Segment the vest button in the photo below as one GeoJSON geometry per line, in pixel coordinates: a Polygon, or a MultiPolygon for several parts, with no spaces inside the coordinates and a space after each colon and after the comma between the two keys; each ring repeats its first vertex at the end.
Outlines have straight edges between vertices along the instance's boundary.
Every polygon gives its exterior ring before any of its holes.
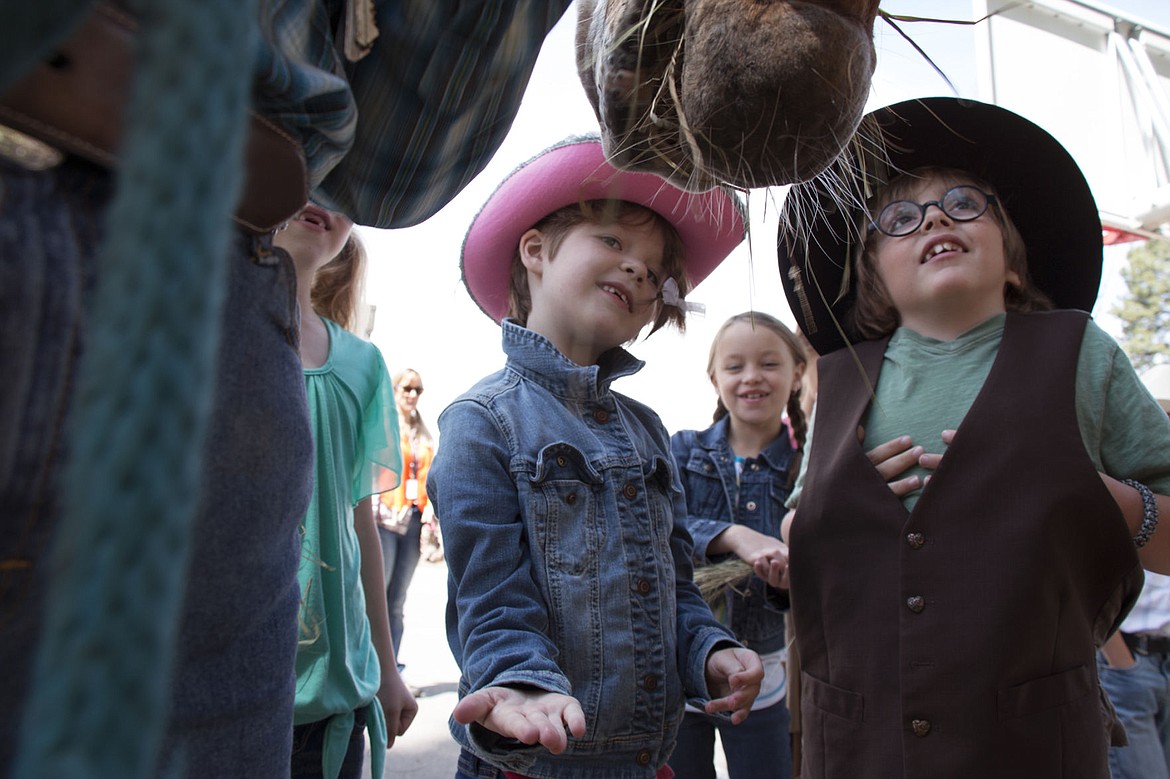
{"type": "Polygon", "coordinates": [[[926,603],[924,597],[920,596],[912,596],[906,599],[906,604],[910,611],[914,613],[920,613],[924,610],[926,603]]]}
{"type": "Polygon", "coordinates": [[[745,506],[746,510],[752,512],[756,511],[759,505],[754,501],[748,501],[745,506]]]}
{"type": "Polygon", "coordinates": [[[924,737],[928,735],[931,729],[931,724],[929,720],[916,719],[911,722],[912,730],[915,736],[924,737]]]}
{"type": "Polygon", "coordinates": [[[907,535],[906,539],[910,547],[915,550],[920,549],[925,545],[925,538],[924,534],[917,532],[912,532],[907,535]]]}
{"type": "Polygon", "coordinates": [[[643,749],[638,752],[635,757],[635,762],[640,766],[647,766],[651,761],[651,755],[649,749],[643,749]]]}
{"type": "Polygon", "coordinates": [[[628,483],[623,489],[623,493],[626,498],[632,500],[637,497],[638,491],[635,485],[628,483]]]}
{"type": "Polygon", "coordinates": [[[604,409],[596,409],[593,414],[593,417],[597,423],[602,424],[608,423],[609,417],[609,413],[604,409]]]}

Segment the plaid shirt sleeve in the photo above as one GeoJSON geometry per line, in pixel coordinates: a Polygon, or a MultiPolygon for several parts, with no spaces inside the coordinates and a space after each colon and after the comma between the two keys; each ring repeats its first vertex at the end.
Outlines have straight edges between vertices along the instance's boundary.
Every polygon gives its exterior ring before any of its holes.
{"type": "Polygon", "coordinates": [[[338,49],[337,20],[344,17],[346,0],[266,0],[262,5],[262,44],[255,101],[258,111],[281,124],[300,139],[308,160],[314,199],[353,218],[357,223],[382,228],[406,227],[424,221],[454,197],[487,164],[511,127],[543,40],[568,7],[569,0],[383,0],[376,2],[377,37],[370,52],[356,62],[347,62],[338,49]]]}

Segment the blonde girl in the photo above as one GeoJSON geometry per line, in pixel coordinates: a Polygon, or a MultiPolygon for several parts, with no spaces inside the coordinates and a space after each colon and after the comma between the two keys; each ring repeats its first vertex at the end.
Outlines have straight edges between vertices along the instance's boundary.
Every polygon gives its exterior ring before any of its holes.
{"type": "Polygon", "coordinates": [[[672,435],[671,450],[679,468],[687,506],[687,526],[695,542],[695,556],[700,565],[738,558],[762,572],[728,588],[714,611],[742,643],[760,653],[766,674],[750,717],[738,727],[689,707],[680,730],[680,738],[670,761],[679,779],[714,779],[714,739],[718,731],[731,779],[789,779],[791,772],[785,666],[787,592],[767,584],[771,569],[786,560],[787,550],[779,538],[786,500],[797,472],[806,429],[802,400],[802,384],[807,366],[805,352],[797,337],[779,320],[767,314],[749,311],[729,318],[716,333],[710,348],[707,372],[718,398],[712,426],[704,430],[682,430],[672,435]]]}

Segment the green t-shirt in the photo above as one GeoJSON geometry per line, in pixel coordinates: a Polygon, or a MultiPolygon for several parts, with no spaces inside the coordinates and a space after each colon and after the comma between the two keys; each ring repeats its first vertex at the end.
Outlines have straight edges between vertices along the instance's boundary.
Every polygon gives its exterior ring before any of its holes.
{"type": "MultiPolygon", "coordinates": [[[[863,421],[865,429],[864,451],[905,434],[928,452],[945,452],[940,431],[958,428],[990,372],[1002,340],[1005,315],[1000,313],[949,342],[929,338],[902,327],[891,337],[883,361],[874,400],[863,421]]],[[[1076,382],[1076,411],[1084,448],[1097,470],[1119,478],[1134,478],[1161,494],[1170,494],[1170,418],[1144,387],[1122,349],[1091,320],[1087,324],[1078,359],[1076,382]]],[[[806,450],[796,487],[786,503],[790,508],[796,507],[814,437],[811,423],[806,450]]],[[[913,508],[922,490],[916,490],[902,499],[908,511],[913,508]]],[[[913,471],[927,476],[927,469],[917,468],[913,471]]]]}
{"type": "MultiPolygon", "coordinates": [[[[329,358],[321,368],[304,370],[309,411],[316,445],[315,479],[311,501],[303,523],[302,553],[298,576],[302,596],[296,664],[295,725],[315,722],[336,715],[347,715],[370,704],[381,684],[379,661],[372,642],[360,574],[361,561],[352,508],[364,498],[395,488],[401,468],[398,425],[392,384],[378,348],[325,319],[330,338],[329,358]]],[[[344,756],[350,730],[338,726],[337,733],[344,731],[344,743],[326,744],[326,762],[333,746],[344,756]]],[[[377,740],[376,726],[381,724],[381,741],[385,744],[384,722],[380,715],[371,718],[371,740],[377,740]]],[[[327,731],[327,739],[341,739],[327,731]]]]}

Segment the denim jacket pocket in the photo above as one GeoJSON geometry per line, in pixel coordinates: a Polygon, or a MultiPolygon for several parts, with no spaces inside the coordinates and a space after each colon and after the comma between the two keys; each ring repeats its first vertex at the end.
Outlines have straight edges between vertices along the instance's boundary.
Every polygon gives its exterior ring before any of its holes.
{"type": "Polygon", "coordinates": [[[604,525],[599,517],[598,492],[603,483],[602,477],[589,463],[581,451],[568,443],[556,443],[546,447],[538,453],[534,474],[530,479],[532,511],[528,514],[534,518],[535,541],[550,569],[571,575],[580,575],[591,568],[603,543],[604,525]]]}
{"type": "MultiPolygon", "coordinates": [[[[675,479],[671,460],[656,455],[643,464],[643,477],[648,493],[648,503],[653,519],[662,532],[664,538],[669,537],[675,518],[675,501],[678,500],[681,507],[682,491],[675,479]]],[[[682,522],[685,517],[677,517],[682,522]]]]}

